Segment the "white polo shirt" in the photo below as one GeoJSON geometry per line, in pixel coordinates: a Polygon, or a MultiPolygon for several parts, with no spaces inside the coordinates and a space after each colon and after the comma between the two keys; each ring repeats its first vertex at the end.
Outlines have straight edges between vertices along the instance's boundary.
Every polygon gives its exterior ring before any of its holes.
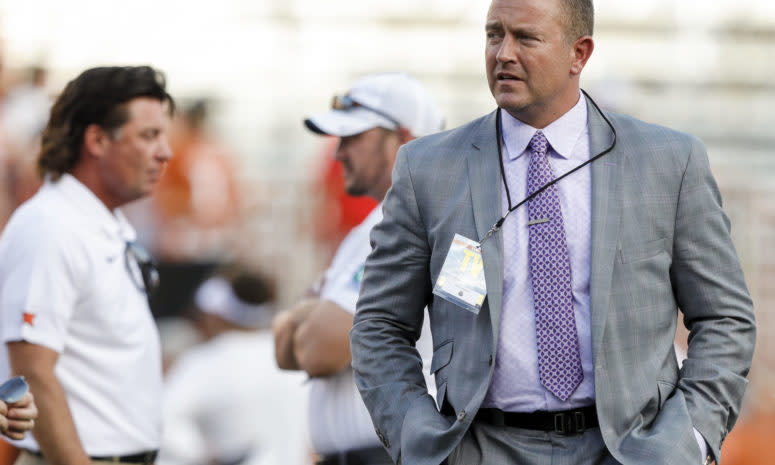
{"type": "MultiPolygon", "coordinates": [[[[382,447],[376,434],[372,421],[355,384],[352,368],[348,368],[339,373],[331,376],[310,379],[310,399],[308,406],[311,443],[316,452],[323,455],[366,447],[382,447]]],[[[334,302],[348,312],[355,313],[365,262],[371,251],[369,238],[371,229],[382,219],[381,203],[367,217],[347,235],[338,248],[330,266],[325,273],[320,298],[334,302]]],[[[426,310],[421,335],[417,343],[417,348],[423,360],[423,371],[430,395],[435,396],[435,383],[429,369],[432,356],[432,343],[428,315],[426,310]]]]}
{"type": "MultiPolygon", "coordinates": [[[[46,181],[37,194],[16,210],[0,238],[0,337],[3,343],[22,340],[49,348],[60,354],[54,371],[65,392],[78,434],[87,454],[93,456],[124,455],[159,448],[161,435],[161,361],[159,337],[141,282],[137,283],[130,277],[129,266],[136,272],[136,263],[129,261],[125,251],[127,242],[135,239],[135,231],[117,208],[112,214],[92,192],[72,176],[66,174],[56,182],[46,181]]],[[[0,379],[7,377],[9,369],[6,346],[2,344],[0,379]]],[[[17,446],[35,450],[39,449],[31,434],[25,440],[13,442],[17,446]]]]}
{"type": "Polygon", "coordinates": [[[164,398],[165,425],[162,446],[156,465],[198,465],[210,462],[221,463],[238,463],[239,458],[244,458],[240,465],[309,465],[309,451],[305,418],[307,395],[304,373],[279,370],[275,361],[273,337],[268,329],[247,332],[229,331],[191,349],[178,358],[167,373],[164,398]]]}

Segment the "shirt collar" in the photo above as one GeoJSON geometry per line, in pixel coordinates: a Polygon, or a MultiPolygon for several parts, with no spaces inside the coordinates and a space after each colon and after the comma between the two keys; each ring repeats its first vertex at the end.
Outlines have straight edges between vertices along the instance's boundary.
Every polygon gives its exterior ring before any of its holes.
{"type": "MultiPolygon", "coordinates": [[[[574,155],[573,150],[579,138],[585,131],[587,124],[587,110],[586,99],[579,94],[579,100],[570,110],[542,130],[552,148],[553,152],[565,159],[571,159],[574,155]]],[[[522,122],[511,115],[506,111],[501,111],[501,121],[504,143],[510,160],[515,160],[525,153],[529,143],[537,129],[522,122]]]]}
{"type": "Polygon", "coordinates": [[[75,206],[77,210],[95,224],[100,226],[105,232],[114,237],[130,242],[136,239],[136,232],[119,208],[115,208],[112,213],[106,206],[90,189],[69,173],[64,173],[56,182],[46,178],[44,185],[57,190],[75,206]]]}

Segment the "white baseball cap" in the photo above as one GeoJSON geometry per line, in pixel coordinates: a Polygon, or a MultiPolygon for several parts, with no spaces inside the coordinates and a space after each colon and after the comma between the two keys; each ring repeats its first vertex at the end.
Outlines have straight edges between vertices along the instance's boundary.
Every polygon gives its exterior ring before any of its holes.
{"type": "Polygon", "coordinates": [[[306,127],[315,133],[343,137],[355,135],[377,127],[393,130],[404,127],[416,138],[443,130],[444,122],[441,112],[423,85],[417,80],[405,73],[393,72],[369,75],[356,81],[344,96],[335,96],[330,111],[305,119],[306,127]]]}
{"type": "Polygon", "coordinates": [[[236,325],[248,328],[256,328],[271,325],[275,310],[270,301],[259,304],[252,304],[241,300],[235,293],[229,281],[219,276],[208,278],[198,289],[195,294],[194,303],[200,311],[218,316],[236,325]]]}

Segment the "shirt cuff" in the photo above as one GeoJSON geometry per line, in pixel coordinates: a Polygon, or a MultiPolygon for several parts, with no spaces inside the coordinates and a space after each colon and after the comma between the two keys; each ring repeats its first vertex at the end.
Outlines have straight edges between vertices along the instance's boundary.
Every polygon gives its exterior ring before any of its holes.
{"type": "Polygon", "coordinates": [[[705,464],[709,463],[708,459],[708,446],[703,436],[694,428],[693,429],[694,435],[699,447],[701,454],[701,464],[705,464]]]}

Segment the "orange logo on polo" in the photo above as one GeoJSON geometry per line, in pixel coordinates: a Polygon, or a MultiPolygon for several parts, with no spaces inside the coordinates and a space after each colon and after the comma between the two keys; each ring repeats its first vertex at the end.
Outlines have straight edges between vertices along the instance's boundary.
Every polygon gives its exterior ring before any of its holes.
{"type": "Polygon", "coordinates": [[[23,323],[28,324],[31,326],[34,326],[34,322],[35,314],[24,312],[23,315],[23,323]]]}

